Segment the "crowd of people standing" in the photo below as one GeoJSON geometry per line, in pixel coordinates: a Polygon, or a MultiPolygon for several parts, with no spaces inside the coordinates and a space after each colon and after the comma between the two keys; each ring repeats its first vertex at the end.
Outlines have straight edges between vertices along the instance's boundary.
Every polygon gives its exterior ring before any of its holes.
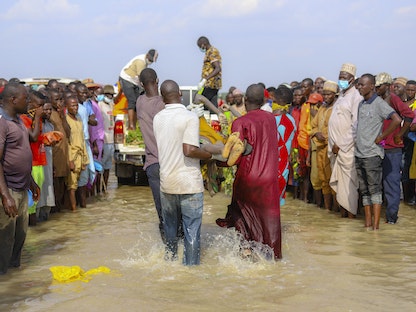
{"type": "Polygon", "coordinates": [[[8,268],[20,266],[20,257],[28,226],[34,226],[39,222],[48,220],[50,213],[68,209],[76,212],[77,206],[85,208],[87,204],[86,197],[106,192],[110,170],[112,166],[114,149],[113,132],[113,98],[115,91],[112,85],[101,86],[90,81],[74,81],[65,86],[54,79],[48,81],[47,86],[25,86],[23,82],[14,78],[9,80],[1,79],[0,94],[0,152],[2,156],[0,182],[0,190],[3,208],[0,212],[0,274],[6,273],[8,268]]]}
{"type": "MultiPolygon", "coordinates": [[[[398,210],[402,197],[406,203],[414,205],[415,199],[415,159],[413,153],[414,146],[416,81],[400,77],[393,79],[389,73],[365,74],[358,78],[355,64],[342,64],[337,82],[321,77],[314,79],[306,78],[299,82],[284,83],[276,87],[265,88],[265,105],[271,107],[276,118],[280,136],[285,144],[279,144],[279,174],[286,183],[279,184],[279,190],[284,200],[286,184],[290,188],[294,198],[315,204],[329,211],[339,212],[342,217],[354,218],[362,211],[365,216],[365,226],[375,230],[379,229],[382,206],[385,205],[385,223],[394,224],[398,221],[398,210]],[[282,90],[291,93],[286,98],[282,97],[282,90]],[[290,121],[283,122],[282,116],[290,117],[290,121]]],[[[238,116],[244,113],[244,98],[236,88],[232,87],[225,98],[225,107],[238,116]]],[[[223,219],[219,219],[217,223],[222,224],[223,219]]]]}
{"type": "MultiPolygon", "coordinates": [[[[384,203],[386,224],[397,223],[401,194],[406,203],[415,205],[416,156],[414,152],[416,137],[416,82],[402,77],[393,78],[387,73],[357,75],[356,65],[346,63],[341,66],[337,82],[321,77],[267,87],[262,83],[250,84],[245,93],[232,86],[223,100],[217,98],[222,85],[221,55],[206,37],[200,37],[196,45],[205,53],[199,90],[192,105],[185,107],[181,102],[180,88],[174,80],[162,82],[159,95],[159,82],[155,70],[146,67],[157,60],[158,54],[154,49],[134,58],[122,69],[119,80],[119,93],[124,92],[127,99],[129,129],[135,129],[137,119],[144,137],[146,158],[144,166],[154,198],[161,236],[166,248],[166,259],[177,260],[178,239],[184,238],[184,265],[200,264],[200,234],[202,219],[204,186],[212,197],[215,192],[212,185],[224,178],[225,172],[232,177],[232,198],[225,217],[216,219],[218,226],[235,228],[246,242],[258,242],[269,246],[274,259],[282,258],[281,241],[280,207],[285,204],[286,189],[290,189],[294,198],[353,219],[362,210],[365,216],[365,227],[378,231],[384,203]],[[215,127],[205,119],[204,108],[218,115],[219,127],[215,127]],[[208,178],[202,176],[200,164],[208,165],[208,178]]],[[[4,209],[0,213],[0,273],[5,274],[8,268],[20,266],[20,256],[28,226],[48,219],[50,212],[86,207],[86,196],[106,191],[114,151],[113,110],[115,90],[112,85],[99,85],[90,80],[72,82],[65,86],[53,78],[44,86],[36,88],[26,87],[17,79],[0,79],[0,154],[3,160],[0,167],[0,193],[4,209]],[[24,153],[25,159],[17,157],[16,153],[24,153]]],[[[250,246],[243,253],[250,254],[250,246]]]]}

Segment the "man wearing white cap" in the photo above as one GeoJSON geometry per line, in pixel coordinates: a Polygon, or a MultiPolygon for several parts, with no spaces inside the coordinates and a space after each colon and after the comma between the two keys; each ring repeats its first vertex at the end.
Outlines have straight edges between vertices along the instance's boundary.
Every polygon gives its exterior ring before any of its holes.
{"type": "Polygon", "coordinates": [[[346,63],[342,65],[339,75],[338,85],[340,89],[340,94],[334,105],[328,124],[328,156],[331,162],[332,172],[330,182],[330,186],[336,193],[336,198],[341,209],[341,216],[346,216],[346,211],[351,219],[356,215],[358,207],[358,181],[354,157],[357,117],[359,104],[363,99],[355,87],[354,82],[356,71],[356,65],[346,63]]]}

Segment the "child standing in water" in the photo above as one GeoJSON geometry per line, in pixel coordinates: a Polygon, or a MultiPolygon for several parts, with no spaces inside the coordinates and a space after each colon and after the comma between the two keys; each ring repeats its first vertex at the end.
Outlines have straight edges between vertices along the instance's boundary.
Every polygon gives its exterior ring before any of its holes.
{"type": "Polygon", "coordinates": [[[70,173],[68,176],[67,186],[69,191],[70,205],[72,211],[76,211],[76,200],[75,193],[78,187],[78,181],[82,170],[84,170],[90,161],[88,156],[83,131],[83,125],[78,113],[78,99],[74,96],[70,96],[65,99],[65,104],[67,108],[67,113],[66,118],[71,130],[69,141],[69,161],[70,173]]]}

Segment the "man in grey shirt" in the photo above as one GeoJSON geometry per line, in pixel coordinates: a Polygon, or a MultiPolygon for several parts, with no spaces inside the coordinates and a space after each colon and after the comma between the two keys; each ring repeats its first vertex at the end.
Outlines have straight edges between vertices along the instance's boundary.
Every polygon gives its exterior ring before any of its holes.
{"type": "Polygon", "coordinates": [[[365,227],[371,227],[375,230],[378,230],[381,210],[382,198],[382,161],[384,157],[384,153],[383,140],[397,128],[401,121],[399,116],[390,105],[377,95],[375,88],[375,77],[370,74],[365,74],[360,77],[357,88],[364,99],[359,105],[358,110],[358,118],[356,136],[355,162],[359,183],[359,190],[361,195],[365,213],[365,227]],[[382,132],[383,121],[390,118],[392,121],[388,127],[382,132]]]}

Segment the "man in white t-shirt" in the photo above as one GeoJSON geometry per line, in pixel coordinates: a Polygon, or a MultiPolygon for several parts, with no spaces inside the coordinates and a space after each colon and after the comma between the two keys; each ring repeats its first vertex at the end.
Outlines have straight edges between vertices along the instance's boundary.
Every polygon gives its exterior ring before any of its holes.
{"type": "Polygon", "coordinates": [[[163,223],[166,240],[166,255],[164,259],[177,260],[178,239],[177,234],[181,215],[183,220],[184,240],[184,255],[183,264],[188,265],[198,265],[200,261],[200,232],[202,221],[203,199],[204,186],[200,168],[200,160],[209,160],[212,155],[199,147],[199,120],[196,114],[188,110],[181,102],[181,94],[178,84],[171,80],[165,80],[161,86],[161,93],[166,107],[154,116],[153,127],[158,149],[158,153],[160,168],[160,182],[163,223]]]}

